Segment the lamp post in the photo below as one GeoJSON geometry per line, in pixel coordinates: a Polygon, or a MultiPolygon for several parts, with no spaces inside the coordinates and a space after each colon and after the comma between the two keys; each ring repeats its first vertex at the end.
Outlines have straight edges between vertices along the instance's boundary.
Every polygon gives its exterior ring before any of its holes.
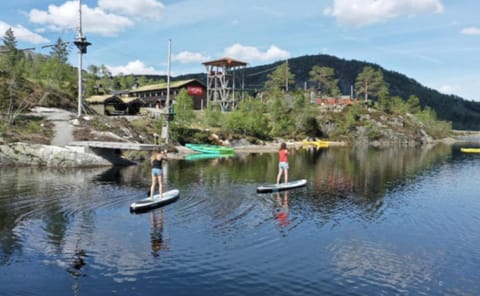
{"type": "Polygon", "coordinates": [[[79,49],[78,82],[78,112],[77,117],[81,117],[82,99],[82,55],[87,53],[87,47],[92,44],[91,43],[87,41],[85,36],[83,36],[82,29],[81,3],[81,0],[79,0],[79,25],[78,34],[74,42],[74,43],[77,47],[79,49]]]}
{"type": "Polygon", "coordinates": [[[162,131],[162,135],[165,139],[165,142],[168,146],[169,140],[169,125],[170,127],[169,121],[173,120],[174,114],[170,105],[170,87],[171,65],[171,39],[169,39],[168,48],[168,60],[167,81],[167,90],[165,106],[166,112],[163,113],[163,114],[165,118],[165,124],[162,131]]]}

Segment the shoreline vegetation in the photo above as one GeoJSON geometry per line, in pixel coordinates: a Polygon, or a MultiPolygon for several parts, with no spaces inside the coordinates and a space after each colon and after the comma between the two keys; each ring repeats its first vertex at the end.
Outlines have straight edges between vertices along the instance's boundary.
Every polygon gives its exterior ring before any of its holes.
{"type": "MultiPolygon", "coordinates": [[[[26,115],[25,120],[18,120],[17,128],[25,124],[26,128],[10,131],[13,135],[6,139],[0,136],[0,166],[13,165],[24,165],[55,167],[85,167],[140,164],[148,158],[149,151],[128,151],[115,156],[101,157],[84,149],[67,145],[72,141],[98,141],[117,142],[152,143],[154,139],[150,138],[154,131],[159,129],[155,120],[144,116],[132,117],[114,117],[85,115],[77,119],[72,112],[57,108],[35,107],[26,115]],[[14,137],[21,134],[23,137],[14,137]]],[[[381,138],[377,138],[373,144],[368,136],[363,136],[359,133],[355,141],[336,140],[328,138],[318,138],[324,141],[328,141],[330,147],[318,149],[332,149],[343,147],[373,146],[377,148],[397,147],[419,147],[440,144],[451,145],[468,141],[469,138],[480,139],[480,131],[469,131],[449,130],[448,136],[436,139],[424,132],[413,134],[408,128],[394,130],[386,134],[381,138]]],[[[278,150],[282,141],[286,143],[288,149],[299,149],[304,145],[300,139],[283,138],[279,137],[268,140],[262,140],[252,137],[231,136],[220,129],[210,129],[205,127],[188,130],[185,134],[190,133],[189,139],[177,132],[176,137],[183,136],[184,142],[197,141],[204,138],[204,143],[223,145],[234,148],[236,154],[253,153],[274,153],[278,150]]],[[[172,145],[159,144],[159,147],[168,148],[168,156],[172,159],[184,159],[189,155],[198,153],[179,144],[177,138],[172,145]]],[[[371,122],[385,126],[391,121],[398,125],[405,125],[398,118],[384,117],[381,122],[368,117],[371,122]]]]}
{"type": "MultiPolygon", "coordinates": [[[[190,153],[177,145],[187,143],[216,144],[232,146],[240,153],[277,151],[281,142],[289,143],[289,147],[297,147],[302,139],[315,138],[329,141],[331,148],[339,146],[366,146],[380,149],[393,146],[406,147],[418,147],[442,142],[453,143],[462,137],[451,130],[455,128],[474,129],[479,126],[480,118],[478,104],[451,96],[445,96],[425,88],[412,79],[385,70],[378,65],[348,61],[325,55],[294,58],[268,66],[268,71],[261,71],[261,75],[252,75],[236,98],[230,91],[232,85],[224,85],[225,96],[196,97],[189,94],[186,88],[176,90],[169,99],[158,89],[141,94],[152,100],[142,100],[131,109],[123,104],[117,103],[95,107],[93,103],[77,104],[78,90],[84,90],[84,103],[90,96],[99,95],[110,97],[120,93],[139,98],[132,89],[155,86],[167,77],[153,76],[124,75],[112,76],[106,66],[89,65],[83,77],[84,83],[77,83],[78,69],[68,64],[69,49],[64,41],[59,38],[49,55],[31,55],[18,49],[14,31],[10,28],[4,34],[0,63],[3,67],[0,73],[0,163],[71,166],[80,165],[84,152],[67,145],[73,141],[113,141],[151,144],[157,143],[164,126],[169,126],[170,144],[167,148],[175,158],[190,153]],[[154,105],[158,112],[148,112],[154,105]],[[126,113],[136,116],[117,116],[126,113]],[[202,104],[199,110],[199,98],[202,104]]],[[[107,158],[119,160],[121,156],[108,152],[107,158]]],[[[145,159],[145,153],[137,155],[132,153],[133,159],[145,159]]],[[[244,69],[252,73],[258,72],[259,68],[252,67],[244,69]]],[[[207,85],[204,80],[198,79],[199,84],[207,85]]]]}
{"type": "MultiPolygon", "coordinates": [[[[107,160],[92,153],[81,151],[74,147],[25,143],[19,142],[0,145],[0,167],[5,166],[34,166],[57,167],[91,167],[112,166],[116,165],[107,160]]],[[[261,144],[251,144],[237,145],[233,146],[236,154],[263,153],[274,153],[278,151],[281,141],[276,141],[264,142],[261,144]]],[[[474,131],[454,131],[455,137],[451,137],[435,140],[424,147],[440,144],[451,145],[470,142],[469,137],[480,139],[480,132],[474,131]]],[[[168,152],[169,159],[186,159],[186,156],[199,153],[180,145],[171,146],[175,151],[168,152]]],[[[136,151],[128,157],[126,157],[124,163],[119,165],[131,165],[140,164],[145,161],[147,151],[140,152],[136,151]]],[[[285,141],[288,149],[294,149],[309,148],[300,141],[285,141]]],[[[333,141],[329,141],[329,148],[319,148],[317,149],[347,148],[352,146],[344,142],[333,141]]]]}

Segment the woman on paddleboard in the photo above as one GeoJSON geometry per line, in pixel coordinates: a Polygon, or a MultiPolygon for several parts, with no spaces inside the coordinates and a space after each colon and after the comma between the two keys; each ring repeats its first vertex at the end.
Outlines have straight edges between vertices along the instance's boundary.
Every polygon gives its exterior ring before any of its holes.
{"type": "Polygon", "coordinates": [[[152,181],[150,191],[150,196],[152,199],[154,195],[155,185],[158,180],[159,194],[160,198],[161,197],[163,193],[163,161],[167,159],[166,149],[165,151],[161,152],[159,151],[155,151],[152,153],[150,161],[152,166],[152,181]]]}
{"type": "Polygon", "coordinates": [[[279,184],[283,172],[284,175],[285,183],[288,183],[288,167],[289,169],[288,162],[288,151],[285,143],[281,143],[280,149],[279,152],[279,171],[277,177],[277,184],[279,184]]]}

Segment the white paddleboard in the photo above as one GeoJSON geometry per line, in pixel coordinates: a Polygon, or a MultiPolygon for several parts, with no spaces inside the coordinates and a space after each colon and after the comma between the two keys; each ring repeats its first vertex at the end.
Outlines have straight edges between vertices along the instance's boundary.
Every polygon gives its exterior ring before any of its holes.
{"type": "Polygon", "coordinates": [[[163,193],[161,197],[158,194],[153,196],[153,198],[148,197],[132,203],[130,206],[130,211],[138,211],[147,210],[156,207],[165,205],[171,203],[175,201],[179,198],[179,191],[178,189],[174,189],[163,193]]]}
{"type": "Polygon", "coordinates": [[[300,179],[302,180],[298,180],[287,182],[289,183],[270,184],[262,185],[258,187],[257,188],[257,193],[264,193],[282,191],[291,189],[301,187],[306,185],[307,181],[306,179],[300,179]]]}

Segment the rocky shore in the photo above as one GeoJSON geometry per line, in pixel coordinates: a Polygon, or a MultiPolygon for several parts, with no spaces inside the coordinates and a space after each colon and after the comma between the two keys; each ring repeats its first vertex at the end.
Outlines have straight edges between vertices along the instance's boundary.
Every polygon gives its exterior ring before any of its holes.
{"type": "MultiPolygon", "coordinates": [[[[55,136],[50,145],[37,144],[17,142],[0,145],[0,166],[14,165],[27,166],[66,167],[88,167],[101,166],[124,165],[133,164],[134,162],[113,153],[96,153],[87,148],[68,146],[73,138],[73,130],[76,125],[73,114],[60,109],[50,108],[37,108],[33,110],[33,114],[45,117],[55,123],[55,136]]],[[[235,142],[223,143],[227,146],[234,147],[236,153],[273,153],[278,150],[282,141],[286,142],[288,148],[295,149],[302,146],[302,142],[296,141],[289,141],[279,139],[275,141],[252,144],[245,140],[236,140],[235,142]]],[[[424,144],[435,144],[439,142],[450,144],[477,139],[480,137],[478,132],[456,132],[454,137],[438,141],[434,140],[425,134],[421,142],[424,144]]],[[[168,153],[168,157],[172,159],[185,159],[186,156],[196,152],[183,146],[177,146],[168,153]]],[[[375,146],[382,147],[387,146],[393,143],[408,144],[405,146],[411,146],[409,141],[398,139],[391,136],[386,138],[392,140],[385,144],[379,143],[375,146]]],[[[329,142],[330,147],[346,146],[346,143],[339,142],[329,142]]],[[[358,136],[358,143],[362,144],[362,137],[358,136]]],[[[367,144],[371,146],[372,142],[367,144]]],[[[143,151],[143,160],[145,155],[143,151]]]]}
{"type": "Polygon", "coordinates": [[[75,147],[64,147],[48,145],[21,143],[9,143],[11,144],[0,145],[0,165],[36,166],[57,167],[83,167],[106,166],[111,166],[112,163],[101,157],[92,153],[87,153],[75,147]]]}

